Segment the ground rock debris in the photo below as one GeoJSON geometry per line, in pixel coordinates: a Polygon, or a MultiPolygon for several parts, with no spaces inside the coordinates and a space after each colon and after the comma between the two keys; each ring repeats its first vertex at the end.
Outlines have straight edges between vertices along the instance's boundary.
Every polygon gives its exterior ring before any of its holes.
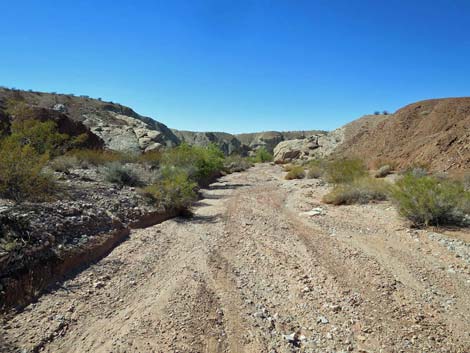
{"type": "Polygon", "coordinates": [[[257,166],[246,172],[225,176],[203,192],[203,198],[195,205],[193,218],[177,218],[149,228],[133,231],[129,240],[117,247],[109,256],[63,283],[17,314],[5,316],[0,323],[0,345],[4,352],[91,352],[95,353],[154,352],[272,352],[470,352],[470,278],[468,234],[462,233],[453,238],[443,234],[421,230],[409,232],[389,203],[338,207],[321,204],[321,216],[306,217],[303,213],[319,207],[321,198],[328,186],[311,180],[283,181],[281,167],[266,164],[257,166]]]}

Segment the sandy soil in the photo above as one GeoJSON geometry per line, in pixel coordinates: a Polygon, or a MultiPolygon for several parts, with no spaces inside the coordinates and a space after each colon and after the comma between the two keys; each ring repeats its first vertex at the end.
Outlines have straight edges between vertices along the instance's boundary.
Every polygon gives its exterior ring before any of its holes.
{"type": "Polygon", "coordinates": [[[203,192],[205,197],[194,207],[195,216],[191,219],[174,219],[153,227],[133,232],[130,239],[117,248],[106,258],[67,281],[18,314],[4,320],[0,333],[5,352],[163,352],[470,352],[470,250],[468,232],[443,233],[426,230],[409,230],[389,203],[339,207],[323,205],[319,200],[328,187],[318,180],[284,181],[279,166],[261,165],[246,172],[226,176],[203,192]]]}

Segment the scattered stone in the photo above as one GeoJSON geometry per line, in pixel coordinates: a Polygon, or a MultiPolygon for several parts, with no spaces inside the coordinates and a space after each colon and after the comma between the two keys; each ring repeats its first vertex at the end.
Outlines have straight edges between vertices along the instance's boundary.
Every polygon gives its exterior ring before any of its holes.
{"type": "Polygon", "coordinates": [[[318,316],[317,321],[317,323],[326,324],[330,323],[329,322],[329,320],[324,316],[318,316]]]}

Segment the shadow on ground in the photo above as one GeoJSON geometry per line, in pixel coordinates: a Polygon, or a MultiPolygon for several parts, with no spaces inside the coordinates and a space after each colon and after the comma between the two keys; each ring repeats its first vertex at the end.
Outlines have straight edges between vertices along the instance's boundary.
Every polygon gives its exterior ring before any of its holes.
{"type": "Polygon", "coordinates": [[[197,215],[193,214],[189,214],[181,217],[175,218],[176,223],[194,223],[198,224],[209,223],[216,223],[221,219],[222,215],[223,214],[218,214],[209,216],[197,215]]]}
{"type": "Polygon", "coordinates": [[[207,189],[210,190],[223,190],[234,189],[242,187],[251,186],[250,184],[239,184],[235,183],[231,184],[229,183],[225,183],[227,184],[216,184],[212,185],[207,189]]]}

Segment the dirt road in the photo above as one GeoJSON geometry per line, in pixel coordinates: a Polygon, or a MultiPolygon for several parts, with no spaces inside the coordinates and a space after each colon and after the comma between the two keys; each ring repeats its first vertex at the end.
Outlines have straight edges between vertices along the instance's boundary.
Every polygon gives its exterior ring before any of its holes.
{"type": "Polygon", "coordinates": [[[409,231],[389,203],[343,207],[326,206],[318,201],[328,188],[317,180],[283,181],[280,166],[260,165],[246,172],[226,176],[203,192],[205,197],[194,207],[195,216],[191,219],[174,219],[150,228],[133,232],[130,239],[118,247],[106,258],[81,273],[4,323],[2,335],[10,351],[119,353],[130,352],[407,352],[470,352],[470,234],[463,232],[445,235],[427,230],[409,231]]]}

